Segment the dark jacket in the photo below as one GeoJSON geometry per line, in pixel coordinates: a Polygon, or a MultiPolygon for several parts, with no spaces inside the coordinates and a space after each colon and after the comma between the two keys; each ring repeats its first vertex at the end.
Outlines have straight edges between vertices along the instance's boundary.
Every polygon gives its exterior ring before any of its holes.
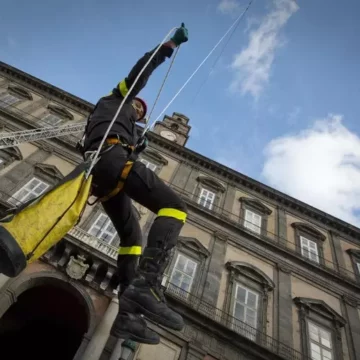
{"type": "MultiPolygon", "coordinates": [[[[92,150],[98,145],[106,131],[116,112],[124,97],[134,82],[139,73],[154,52],[156,48],[145,54],[136,64],[132,69],[127,77],[117,85],[109,95],[101,98],[96,105],[91,115],[89,116],[85,132],[86,136],[84,146],[84,151],[92,150]]],[[[128,97],[110,131],[109,136],[118,135],[122,141],[130,145],[135,145],[138,138],[136,128],[136,122],[137,118],[135,110],[130,103],[145,86],[151,74],[158,66],[164,62],[166,57],[172,57],[173,49],[163,45],[146,68],[142,74],[128,97]]]]}

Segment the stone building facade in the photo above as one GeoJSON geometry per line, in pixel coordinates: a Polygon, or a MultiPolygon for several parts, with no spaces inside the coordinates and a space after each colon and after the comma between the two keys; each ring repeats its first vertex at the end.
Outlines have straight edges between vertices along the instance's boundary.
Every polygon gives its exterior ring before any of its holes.
{"type": "MultiPolygon", "coordinates": [[[[221,360],[283,359],[288,360],[360,360],[360,230],[344,222],[194,152],[184,146],[191,133],[191,120],[178,112],[157,123],[150,135],[150,146],[141,156],[141,160],[180,195],[188,203],[189,215],[163,280],[168,303],[184,317],[186,325],[182,332],[173,332],[149,322],[149,326],[160,334],[161,342],[158,346],[136,345],[130,349],[109,335],[109,329],[117,312],[116,287],[116,257],[119,240],[111,223],[99,205],[88,206],[80,223],[60,242],[38,261],[27,268],[15,279],[0,278],[0,352],[13,351],[12,360],[36,350],[40,358],[97,360],[118,359],[122,350],[127,359],[145,360],[221,360]]],[[[0,62],[0,132],[11,132],[51,125],[71,124],[85,120],[93,105],[10,66],[0,62]]],[[[69,173],[82,160],[74,148],[79,134],[38,141],[0,150],[0,208],[4,210],[40,193],[69,173]]],[[[133,204],[143,230],[144,244],[155,215],[138,204],[133,204]]]]}

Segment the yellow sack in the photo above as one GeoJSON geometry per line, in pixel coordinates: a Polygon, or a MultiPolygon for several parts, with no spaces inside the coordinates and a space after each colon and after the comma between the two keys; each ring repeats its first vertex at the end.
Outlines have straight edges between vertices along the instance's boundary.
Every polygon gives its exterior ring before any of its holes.
{"type": "Polygon", "coordinates": [[[6,276],[13,277],[17,276],[27,265],[40,257],[63,238],[69,231],[74,226],[78,223],[85,207],[90,193],[92,178],[91,176],[86,179],[86,171],[89,164],[83,163],[76,168],[57,185],[37,198],[33,199],[16,209],[1,220],[0,229],[0,273],[4,273],[6,276]]]}

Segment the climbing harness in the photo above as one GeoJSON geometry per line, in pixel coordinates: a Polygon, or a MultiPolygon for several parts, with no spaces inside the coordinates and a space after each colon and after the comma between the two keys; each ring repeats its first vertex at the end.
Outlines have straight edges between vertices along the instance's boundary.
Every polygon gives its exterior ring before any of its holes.
{"type": "MultiPolygon", "coordinates": [[[[123,188],[126,180],[136,159],[132,156],[135,150],[135,147],[121,142],[120,139],[114,139],[109,142],[107,137],[127,98],[136,84],[141,75],[161,47],[169,37],[172,32],[178,28],[173,28],[166,36],[159,45],[141,70],[130,88],[120,104],[99,145],[97,151],[90,151],[85,153],[90,160],[91,164],[88,171],[87,176],[91,174],[92,169],[105,151],[109,151],[112,149],[107,147],[103,150],[105,142],[109,145],[115,146],[116,145],[120,145],[130,150],[130,154],[121,173],[118,183],[114,189],[107,195],[98,199],[93,202],[87,204],[92,205],[99,201],[103,202],[108,200],[119,193],[123,188]]],[[[147,120],[148,121],[156,105],[169,74],[179,50],[178,46],[161,86],[147,120]]],[[[144,142],[144,136],[141,136],[137,144],[138,145],[144,142]]],[[[86,135],[83,136],[82,143],[83,143],[86,135]]]]}
{"type": "Polygon", "coordinates": [[[176,27],[171,29],[158,46],[144,66],[139,73],[135,79],[134,82],[130,88],[120,104],[101,141],[99,145],[97,150],[90,156],[91,162],[90,166],[87,172],[86,176],[89,177],[93,168],[98,160],[101,150],[109,134],[109,133],[129,95],[135,86],[140,77],[150,63],[161,47],[166,41],[174,30],[178,29],[176,27]]]}

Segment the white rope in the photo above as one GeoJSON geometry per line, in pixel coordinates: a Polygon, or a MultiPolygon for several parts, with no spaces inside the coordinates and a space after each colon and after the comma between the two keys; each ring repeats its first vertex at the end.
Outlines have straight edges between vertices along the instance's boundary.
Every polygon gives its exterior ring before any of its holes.
{"type": "Polygon", "coordinates": [[[134,82],[128,91],[126,95],[119,106],[117,111],[114,116],[106,131],[98,148],[94,156],[91,161],[91,163],[86,175],[86,178],[90,175],[92,170],[94,166],[98,160],[100,152],[104,143],[107,138],[108,135],[122,108],[126,100],[139,79],[142,74],[153,58],[157,53],[161,47],[166,41],[170,35],[171,34],[177,29],[179,28],[176,28],[178,27],[172,28],[159,45],[139,73],[134,82]]]}
{"type": "Polygon", "coordinates": [[[158,101],[160,97],[160,95],[166,82],[173,65],[177,55],[180,48],[180,46],[178,46],[172,59],[167,72],[165,76],[161,86],[150,112],[148,116],[148,121],[149,123],[152,114],[158,101]]]}
{"type": "Polygon", "coordinates": [[[247,7],[234,22],[213,48],[212,49],[200,64],[190,76],[170,101],[165,107],[159,115],[152,123],[152,124],[147,126],[144,130],[142,135],[143,137],[150,128],[156,123],[165,112],[168,108],[182,91],[195,75],[198,71],[203,65],[224,39],[231,30],[237,23],[239,21],[240,21],[247,11],[254,0],[250,0],[247,7]]]}

